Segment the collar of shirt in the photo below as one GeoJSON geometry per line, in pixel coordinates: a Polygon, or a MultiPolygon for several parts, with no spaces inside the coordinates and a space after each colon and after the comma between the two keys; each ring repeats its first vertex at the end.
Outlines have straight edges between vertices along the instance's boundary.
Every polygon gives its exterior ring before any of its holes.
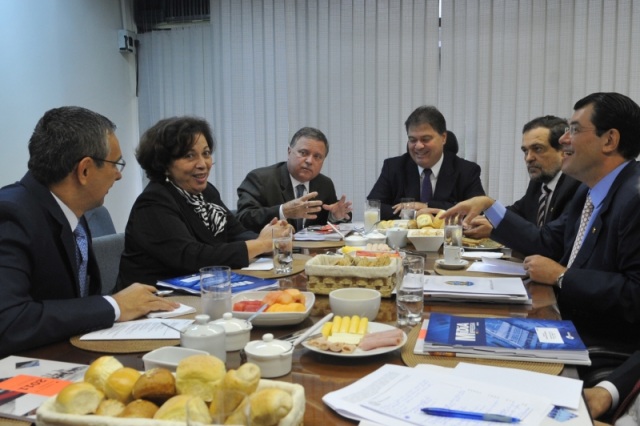
{"type": "MultiPolygon", "coordinates": [[[[432,174],[431,175],[431,181],[434,188],[436,188],[434,184],[437,180],[438,175],[442,165],[444,155],[444,151],[440,158],[434,165],[431,169],[432,174]]],[[[418,170],[419,176],[422,176],[422,171],[423,173],[424,168],[420,166],[418,166],[418,170]]]]}
{"type": "Polygon", "coordinates": [[[546,183],[547,187],[551,190],[551,192],[555,191],[555,189],[562,174],[562,172],[560,171],[554,176],[550,182],[546,183]]]}
{"type": "Polygon", "coordinates": [[[63,212],[70,225],[72,232],[74,231],[78,224],[79,220],[75,215],[71,209],[61,200],[52,192],[51,193],[63,212]]]}
{"type": "Polygon", "coordinates": [[[296,197],[296,186],[300,184],[303,184],[305,187],[305,194],[307,194],[310,192],[309,189],[309,182],[300,182],[298,181],[290,175],[291,182],[292,182],[294,198],[296,197]]]}
{"type": "Polygon", "coordinates": [[[596,184],[590,191],[591,198],[594,206],[594,213],[599,209],[603,201],[607,195],[613,183],[619,174],[622,170],[630,161],[626,161],[613,170],[596,184]]]}

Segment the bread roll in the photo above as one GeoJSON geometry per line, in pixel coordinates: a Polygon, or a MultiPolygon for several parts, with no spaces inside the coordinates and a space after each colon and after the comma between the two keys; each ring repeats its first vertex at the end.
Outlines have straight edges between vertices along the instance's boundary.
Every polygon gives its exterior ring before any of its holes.
{"type": "Polygon", "coordinates": [[[145,372],[139,377],[134,386],[132,392],[133,399],[145,399],[155,403],[161,405],[170,398],[176,395],[176,384],[174,375],[168,369],[162,368],[154,368],[145,372]]]}
{"type": "Polygon", "coordinates": [[[270,426],[277,425],[281,419],[287,415],[291,410],[293,406],[293,400],[290,394],[283,390],[275,388],[268,388],[257,391],[250,396],[226,419],[226,424],[250,424],[253,426],[270,426]],[[249,421],[247,421],[247,403],[249,406],[249,421]]]}
{"type": "Polygon", "coordinates": [[[210,355],[192,355],[180,361],[176,370],[176,386],[178,394],[186,394],[200,397],[206,402],[211,402],[216,391],[220,389],[226,370],[225,364],[219,359],[210,355]]]}
{"type": "Polygon", "coordinates": [[[165,402],[154,415],[154,419],[187,422],[187,410],[188,412],[188,420],[191,422],[199,422],[205,424],[211,424],[211,419],[207,405],[200,397],[188,395],[176,395],[165,402]]]}
{"type": "Polygon", "coordinates": [[[123,367],[113,372],[108,378],[105,385],[105,394],[107,398],[118,400],[126,404],[133,400],[132,394],[132,390],[139,377],[141,376],[141,373],[134,369],[127,367],[123,367]]]}
{"type": "Polygon", "coordinates": [[[106,382],[109,376],[115,371],[124,367],[114,356],[102,356],[91,363],[84,376],[84,381],[92,384],[99,390],[104,393],[106,388],[106,382]]]}
{"type": "Polygon", "coordinates": [[[246,397],[256,391],[260,380],[260,369],[256,364],[250,363],[245,363],[236,370],[230,370],[225,374],[222,385],[221,391],[217,392],[210,404],[210,414],[219,422],[224,422],[227,416],[231,414],[246,397]],[[218,417],[222,414],[223,418],[218,417]]]}
{"type": "Polygon", "coordinates": [[[104,399],[99,405],[96,410],[95,414],[104,416],[115,417],[119,415],[125,408],[125,404],[117,400],[113,399],[104,399]]]}
{"type": "Polygon", "coordinates": [[[56,400],[57,411],[63,413],[84,415],[94,413],[102,400],[104,399],[104,394],[93,385],[86,382],[76,382],[67,386],[57,395],[56,400]]]}
{"type": "Polygon", "coordinates": [[[417,217],[416,219],[418,227],[421,228],[427,227],[431,227],[433,223],[433,217],[431,214],[425,213],[427,214],[422,214],[417,217]]]}
{"type": "Polygon", "coordinates": [[[433,227],[439,229],[444,229],[445,223],[444,219],[442,219],[442,215],[444,214],[445,210],[440,210],[436,215],[434,219],[433,220],[433,227]]]}
{"type": "Polygon", "coordinates": [[[128,418],[152,418],[158,410],[158,406],[149,401],[138,399],[127,404],[123,411],[117,417],[128,418]]]}

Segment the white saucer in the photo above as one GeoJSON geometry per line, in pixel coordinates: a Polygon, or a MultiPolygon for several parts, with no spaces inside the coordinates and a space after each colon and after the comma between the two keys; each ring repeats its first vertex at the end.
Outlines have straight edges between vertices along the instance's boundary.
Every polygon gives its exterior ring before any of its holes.
{"type": "Polygon", "coordinates": [[[462,259],[461,258],[460,263],[454,264],[449,264],[445,263],[444,259],[437,259],[435,262],[437,266],[438,266],[443,269],[456,270],[463,269],[470,263],[466,260],[462,259]]]}

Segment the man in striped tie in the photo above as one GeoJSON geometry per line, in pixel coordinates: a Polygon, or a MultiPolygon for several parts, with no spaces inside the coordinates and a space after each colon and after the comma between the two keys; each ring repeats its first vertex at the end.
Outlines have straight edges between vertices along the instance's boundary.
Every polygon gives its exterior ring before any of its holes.
{"type": "Polygon", "coordinates": [[[640,177],[640,166],[636,158],[640,153],[640,106],[630,98],[618,93],[593,93],[577,102],[565,133],[560,139],[563,153],[562,172],[583,183],[561,217],[540,228],[508,210],[500,203],[488,197],[476,197],[458,204],[444,213],[444,218],[464,214],[463,226],[469,226],[474,217],[483,212],[494,227],[492,238],[524,254],[524,268],[535,282],[554,286],[562,317],[573,321],[587,346],[599,345],[618,349],[635,350],[640,349],[640,198],[637,187],[640,177]]]}
{"type": "MultiPolygon", "coordinates": [[[[568,124],[566,120],[552,115],[534,118],[523,126],[521,146],[530,180],[527,190],[522,198],[506,208],[540,227],[546,223],[558,218],[571,200],[581,182],[561,172],[563,153],[559,140],[563,135],[568,124]]],[[[465,235],[472,238],[484,238],[489,237],[493,229],[486,217],[477,217],[471,222],[472,226],[465,230],[465,235]]]]}

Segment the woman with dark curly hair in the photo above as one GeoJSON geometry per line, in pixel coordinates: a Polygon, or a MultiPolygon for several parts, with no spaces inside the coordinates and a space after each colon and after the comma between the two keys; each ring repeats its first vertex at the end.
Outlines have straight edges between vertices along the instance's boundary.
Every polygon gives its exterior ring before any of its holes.
{"type": "Polygon", "coordinates": [[[134,203],[125,232],[125,249],[121,259],[119,286],[127,286],[134,282],[154,284],[159,280],[197,272],[202,267],[212,265],[224,265],[236,268],[247,266],[250,259],[272,250],[272,226],[290,226],[275,220],[262,229],[259,235],[246,229],[229,211],[222,201],[219,192],[208,180],[213,161],[212,157],[215,144],[208,122],[192,117],[173,117],[160,121],[144,133],[136,152],[137,160],[151,181],[134,203]]]}

